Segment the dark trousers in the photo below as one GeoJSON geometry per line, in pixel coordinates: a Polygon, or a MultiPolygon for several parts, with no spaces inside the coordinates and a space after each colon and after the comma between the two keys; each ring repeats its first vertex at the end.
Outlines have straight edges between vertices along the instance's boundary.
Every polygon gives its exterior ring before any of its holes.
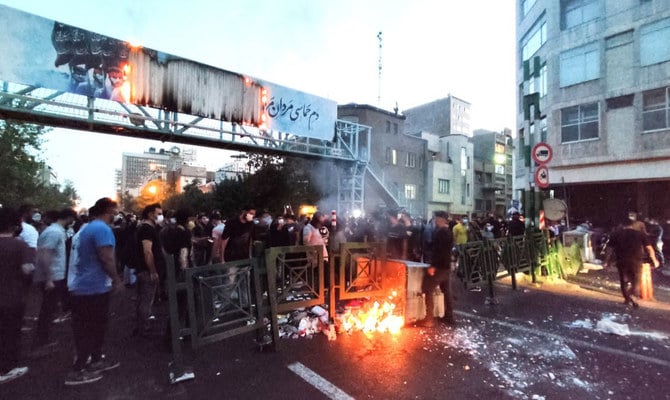
{"type": "Polygon", "coordinates": [[[633,300],[631,296],[635,295],[638,289],[638,279],[641,271],[642,263],[640,259],[631,258],[625,259],[617,260],[617,267],[620,279],[620,286],[625,302],[632,302],[633,300]]]}
{"type": "Polygon", "coordinates": [[[449,319],[453,318],[453,308],[450,290],[450,271],[446,269],[437,269],[434,275],[429,275],[426,273],[423,279],[422,286],[422,290],[425,295],[426,311],[426,318],[429,319],[434,318],[434,304],[433,293],[438,286],[441,288],[444,294],[444,305],[445,313],[444,318],[449,319]]]}
{"type": "Polygon", "coordinates": [[[47,344],[49,337],[52,324],[59,303],[63,302],[65,291],[66,293],[66,279],[54,281],[54,288],[46,291],[44,282],[38,283],[42,294],[42,299],[40,311],[34,338],[33,339],[33,348],[35,348],[47,344]]]}
{"type": "Polygon", "coordinates": [[[19,303],[14,305],[0,306],[0,374],[4,374],[18,366],[20,343],[21,328],[25,309],[25,303],[19,303]]]}
{"type": "Polygon", "coordinates": [[[109,293],[91,295],[71,295],[72,319],[72,325],[74,340],[76,351],[76,360],[73,367],[74,370],[80,370],[84,368],[89,357],[91,357],[92,362],[99,361],[102,355],[102,348],[107,327],[108,322],[109,300],[109,293]]]}
{"type": "Polygon", "coordinates": [[[152,308],[158,285],[158,282],[152,282],[149,271],[142,271],[137,273],[137,289],[136,312],[136,329],[139,334],[147,334],[151,331],[151,326],[149,318],[152,314],[152,308]]]}

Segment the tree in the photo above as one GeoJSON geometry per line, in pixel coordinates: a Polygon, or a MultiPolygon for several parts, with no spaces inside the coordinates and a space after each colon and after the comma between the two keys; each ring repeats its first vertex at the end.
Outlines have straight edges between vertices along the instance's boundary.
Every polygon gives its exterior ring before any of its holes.
{"type": "Polygon", "coordinates": [[[7,206],[17,207],[22,204],[31,203],[45,210],[69,207],[74,207],[79,198],[71,181],[66,181],[65,187],[61,190],[60,185],[53,185],[38,178],[39,172],[45,169],[45,164],[36,157],[41,150],[42,143],[42,136],[49,130],[43,126],[0,120],[0,153],[3,157],[0,166],[0,204],[7,206]]]}

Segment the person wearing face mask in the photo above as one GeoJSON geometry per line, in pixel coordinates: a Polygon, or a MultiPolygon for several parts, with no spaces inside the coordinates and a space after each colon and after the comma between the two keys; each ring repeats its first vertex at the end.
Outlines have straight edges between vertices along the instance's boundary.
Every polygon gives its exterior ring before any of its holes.
{"type": "Polygon", "coordinates": [[[105,357],[102,353],[105,333],[107,329],[110,294],[111,289],[121,290],[123,284],[117,273],[114,261],[115,239],[110,225],[117,210],[117,203],[108,198],[101,198],[89,211],[91,221],[80,232],[77,251],[78,257],[76,262],[74,279],[70,288],[71,292],[70,302],[72,311],[72,327],[76,356],[72,371],[68,373],[65,381],[65,385],[79,385],[96,381],[102,378],[101,372],[117,368],[120,364],[105,357]]]}
{"type": "Polygon", "coordinates": [[[164,269],[164,261],[159,238],[158,227],[163,221],[163,213],[160,204],[154,203],[145,207],[142,213],[142,223],[138,226],[136,234],[138,256],[137,277],[136,327],[134,333],[142,337],[152,336],[150,317],[152,313],[153,302],[155,297],[159,281],[159,272],[164,269]]]}
{"type": "Polygon", "coordinates": [[[59,211],[49,212],[54,222],[41,233],[38,239],[37,258],[37,267],[33,281],[38,283],[42,293],[42,300],[37,327],[33,341],[33,356],[46,355],[55,346],[56,342],[48,343],[53,319],[59,303],[64,303],[66,291],[66,245],[67,237],[65,228],[75,220],[76,212],[69,208],[59,211]]]}
{"type": "Polygon", "coordinates": [[[237,218],[230,219],[226,225],[221,237],[222,243],[221,245],[223,257],[222,262],[227,262],[251,258],[251,246],[254,226],[253,222],[255,215],[255,208],[246,205],[237,218]]]}

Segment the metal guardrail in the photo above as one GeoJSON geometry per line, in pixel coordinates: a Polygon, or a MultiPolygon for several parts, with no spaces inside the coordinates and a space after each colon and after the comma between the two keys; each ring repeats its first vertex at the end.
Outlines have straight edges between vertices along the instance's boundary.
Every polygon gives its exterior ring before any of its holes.
{"type": "Polygon", "coordinates": [[[549,250],[546,231],[530,232],[525,235],[470,242],[456,246],[458,262],[457,276],[461,279],[466,289],[470,289],[474,287],[480,287],[484,284],[488,284],[489,298],[486,302],[494,302],[495,296],[493,284],[498,277],[501,269],[506,270],[511,277],[513,290],[517,288],[516,273],[521,272],[529,273],[535,283],[538,267],[548,272],[552,264],[550,260],[552,254],[549,250]]]}

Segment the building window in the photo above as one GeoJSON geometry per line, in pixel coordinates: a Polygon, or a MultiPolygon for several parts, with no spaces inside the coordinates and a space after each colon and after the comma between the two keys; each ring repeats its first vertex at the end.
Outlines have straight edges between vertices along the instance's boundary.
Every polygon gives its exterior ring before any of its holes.
{"type": "Polygon", "coordinates": [[[417,157],[416,153],[407,152],[406,161],[405,166],[409,168],[416,168],[417,157]]]}
{"type": "Polygon", "coordinates": [[[561,0],[560,5],[561,27],[562,30],[568,29],[595,19],[599,16],[599,0],[561,0]]]}
{"type": "Polygon", "coordinates": [[[386,133],[390,133],[391,131],[391,122],[387,120],[386,123],[386,133]]]}
{"type": "Polygon", "coordinates": [[[466,186],[466,197],[469,198],[470,196],[470,183],[467,183],[466,186]]]}
{"type": "Polygon", "coordinates": [[[543,15],[538,20],[528,31],[521,40],[521,49],[522,62],[530,59],[543,45],[547,40],[546,22],[543,15]]]}
{"type": "Polygon", "coordinates": [[[536,2],[536,0],[522,0],[522,10],[523,16],[526,16],[528,13],[532,8],[536,2]]]}
{"type": "Polygon", "coordinates": [[[600,74],[600,58],[598,45],[597,41],[589,44],[563,52],[560,56],[560,73],[559,78],[561,87],[564,87],[599,78],[600,74]]]}
{"type": "Polygon", "coordinates": [[[449,194],[450,190],[450,181],[445,179],[438,179],[438,193],[443,194],[449,194]]]}
{"type": "Polygon", "coordinates": [[[386,148],[385,163],[393,165],[397,165],[397,153],[396,149],[395,149],[388,147],[386,148]]]}
{"type": "Polygon", "coordinates": [[[662,129],[666,129],[670,127],[670,88],[662,88],[649,91],[643,93],[643,110],[642,114],[643,120],[643,131],[650,131],[662,129]]]}
{"type": "Polygon", "coordinates": [[[640,27],[640,65],[645,66],[670,60],[670,17],[644,26],[640,27]]]}
{"type": "Polygon", "coordinates": [[[591,139],[598,138],[599,134],[599,107],[598,103],[590,103],[566,108],[561,110],[561,135],[563,143],[572,142],[591,139]]]}
{"type": "Polygon", "coordinates": [[[497,174],[504,175],[505,173],[505,169],[504,165],[500,165],[496,164],[495,167],[495,173],[497,174]]]}
{"type": "Polygon", "coordinates": [[[397,123],[393,123],[393,132],[394,134],[398,134],[399,130],[398,129],[398,125],[397,123]]]}
{"type": "Polygon", "coordinates": [[[547,83],[547,68],[546,63],[540,67],[539,72],[539,76],[532,75],[528,81],[528,94],[539,93],[539,96],[542,97],[546,96],[548,84],[547,83]]]}
{"type": "Polygon", "coordinates": [[[504,153],[505,151],[505,145],[500,143],[496,143],[495,146],[495,152],[498,153],[504,153]]]}
{"type": "Polygon", "coordinates": [[[416,185],[410,184],[405,184],[405,198],[408,199],[416,199],[416,195],[417,189],[416,185]]]}
{"type": "Polygon", "coordinates": [[[475,210],[480,211],[484,211],[483,206],[484,205],[484,201],[481,199],[475,199],[475,210]]]}

